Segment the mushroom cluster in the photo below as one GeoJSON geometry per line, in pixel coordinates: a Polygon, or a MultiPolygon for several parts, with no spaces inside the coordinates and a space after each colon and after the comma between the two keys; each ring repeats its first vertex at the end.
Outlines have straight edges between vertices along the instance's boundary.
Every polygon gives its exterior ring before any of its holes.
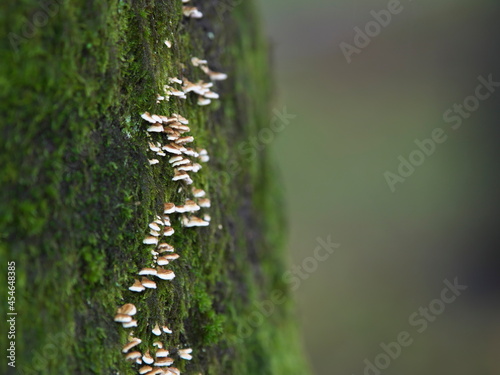
{"type": "MultiPolygon", "coordinates": [[[[165,267],[180,257],[167,239],[175,234],[170,215],[176,215],[182,227],[204,227],[209,225],[211,219],[208,213],[198,214],[202,209],[209,208],[211,204],[204,190],[191,186],[194,182],[193,177],[202,167],[201,163],[207,163],[210,159],[206,149],[189,147],[195,140],[194,136],[187,134],[191,132],[188,119],[176,113],[167,116],[144,112],[140,117],[149,124],[146,129],[148,136],[148,151],[154,154],[148,161],[151,166],[159,164],[162,158],[168,158],[168,163],[174,168],[171,180],[180,184],[179,191],[184,190],[188,192],[189,197],[182,202],[170,202],[164,203],[162,211],[158,213],[148,225],[147,233],[142,242],[149,247],[152,258],[151,262],[138,271],[134,281],[128,289],[132,292],[138,293],[157,288],[157,283],[173,280],[176,276],[173,271],[165,267]]],[[[172,367],[174,360],[171,355],[186,360],[192,360],[192,348],[180,348],[166,349],[164,338],[173,332],[164,322],[156,322],[150,333],[158,338],[151,347],[146,347],[145,342],[134,335],[133,330],[129,333],[127,342],[122,349],[125,359],[136,364],[138,373],[148,375],[180,375],[179,369],[172,367]]],[[[190,60],[192,65],[201,69],[209,78],[211,82],[200,80],[194,83],[185,78],[170,77],[164,87],[164,95],[157,95],[157,103],[174,97],[185,100],[190,93],[198,95],[197,104],[202,106],[210,104],[212,100],[220,98],[218,93],[212,91],[213,81],[223,80],[227,78],[227,74],[211,71],[206,60],[194,57],[190,60]]],[[[131,303],[127,303],[117,309],[114,320],[127,329],[138,326],[138,321],[134,318],[139,310],[131,303]]],[[[185,17],[200,18],[204,15],[196,7],[185,5],[190,0],[182,0],[183,6],[182,11],[185,17]]],[[[172,42],[165,40],[165,46],[172,48],[172,42]]]]}

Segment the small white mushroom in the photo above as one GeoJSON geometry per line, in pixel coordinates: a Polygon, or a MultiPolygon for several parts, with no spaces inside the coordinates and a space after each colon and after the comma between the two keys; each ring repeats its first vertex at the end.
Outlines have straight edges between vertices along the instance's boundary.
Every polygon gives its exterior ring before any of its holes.
{"type": "MultiPolygon", "coordinates": [[[[151,229],[156,231],[160,231],[161,229],[158,223],[156,222],[158,221],[155,221],[149,224],[149,228],[151,228],[151,229]]],[[[161,221],[160,222],[161,224],[161,221]]]]}
{"type": "Polygon", "coordinates": [[[187,17],[194,18],[202,18],[203,16],[202,12],[201,12],[195,7],[183,6],[182,11],[183,9],[183,15],[187,17]]]}
{"type": "Polygon", "coordinates": [[[168,48],[171,48],[172,47],[172,43],[168,40],[165,40],[164,43],[168,48]]]}
{"type": "Polygon", "coordinates": [[[148,144],[151,151],[157,152],[161,150],[161,148],[156,146],[151,142],[148,143],[148,144]]]}
{"type": "Polygon", "coordinates": [[[154,132],[159,133],[164,132],[164,128],[163,125],[157,123],[151,126],[146,130],[149,132],[154,132]]]}
{"type": "Polygon", "coordinates": [[[147,236],[143,241],[144,244],[151,244],[155,245],[158,244],[158,238],[153,236],[147,236]]]}
{"type": "Polygon", "coordinates": [[[125,314],[116,314],[114,318],[114,321],[120,323],[126,323],[132,321],[133,318],[129,315],[125,314]]]}
{"type": "Polygon", "coordinates": [[[151,123],[155,123],[156,122],[151,116],[149,112],[144,112],[146,113],[141,114],[141,117],[145,120],[151,123]]]}
{"type": "Polygon", "coordinates": [[[203,95],[205,98],[212,99],[219,99],[219,94],[216,93],[211,91],[208,91],[203,94],[203,95]]]}
{"type": "Polygon", "coordinates": [[[153,344],[153,346],[157,347],[157,348],[161,349],[163,348],[163,344],[159,341],[155,341],[153,344]]]}
{"type": "Polygon", "coordinates": [[[173,181],[184,180],[189,178],[189,175],[184,171],[178,171],[176,168],[174,171],[174,176],[172,179],[173,181]]]}
{"type": "Polygon", "coordinates": [[[172,358],[166,357],[164,358],[159,358],[155,361],[154,365],[157,366],[169,366],[174,363],[174,360],[172,358]]]}
{"type": "Polygon", "coordinates": [[[157,272],[156,269],[150,268],[144,268],[140,270],[138,274],[141,275],[156,275],[157,272]]]}
{"type": "Polygon", "coordinates": [[[150,366],[144,366],[142,367],[141,367],[138,371],[140,375],[142,375],[146,374],[154,369],[150,366]]]}
{"type": "Polygon", "coordinates": [[[137,320],[131,320],[131,321],[126,323],[122,323],[123,328],[128,328],[137,327],[137,320]]]}
{"type": "Polygon", "coordinates": [[[146,277],[143,277],[141,280],[141,284],[145,287],[151,289],[156,289],[157,287],[155,282],[151,280],[146,277]]]}
{"type": "Polygon", "coordinates": [[[162,266],[167,265],[169,264],[169,260],[165,257],[159,257],[156,262],[157,262],[158,265],[162,266]]]}
{"type": "Polygon", "coordinates": [[[129,353],[125,356],[126,360],[130,360],[134,361],[142,356],[141,352],[137,351],[135,351],[130,353],[129,353]]]}
{"type": "Polygon", "coordinates": [[[159,327],[158,322],[152,330],[152,333],[156,335],[156,336],[160,336],[161,335],[161,331],[159,327]]]}
{"type": "Polygon", "coordinates": [[[163,332],[167,333],[168,334],[172,334],[173,331],[168,328],[168,326],[164,325],[162,328],[163,332]]]}
{"type": "Polygon", "coordinates": [[[205,198],[200,198],[198,201],[198,205],[201,207],[207,208],[211,206],[211,203],[209,199],[205,198]]]}
{"type": "Polygon", "coordinates": [[[205,98],[201,96],[199,96],[197,102],[198,105],[201,106],[205,106],[210,104],[211,102],[211,100],[207,98],[205,98]]]}
{"type": "Polygon", "coordinates": [[[196,67],[201,66],[199,65],[204,65],[208,63],[207,60],[203,60],[196,57],[192,57],[191,60],[192,65],[196,67]]]}
{"type": "Polygon", "coordinates": [[[129,341],[122,349],[122,353],[126,353],[132,348],[136,346],[142,342],[142,340],[138,338],[135,338],[131,337],[130,339],[129,337],[129,341]]]}
{"type": "Polygon", "coordinates": [[[174,142],[177,144],[184,144],[189,143],[194,141],[194,137],[192,136],[186,136],[184,137],[180,137],[174,142]]]}
{"type": "Polygon", "coordinates": [[[156,351],[155,355],[157,358],[161,358],[168,357],[169,353],[169,351],[164,349],[160,349],[156,351]]]}
{"type": "Polygon", "coordinates": [[[178,147],[180,146],[173,143],[169,143],[171,144],[164,145],[162,148],[166,151],[173,154],[180,155],[182,154],[182,148],[178,147]]]}
{"type": "Polygon", "coordinates": [[[142,358],[143,362],[147,364],[152,364],[154,361],[153,357],[150,355],[149,350],[142,356],[142,358]]]}
{"type": "Polygon", "coordinates": [[[135,315],[137,313],[137,309],[134,304],[129,303],[125,304],[117,309],[117,314],[123,314],[131,316],[135,315]]]}
{"type": "Polygon", "coordinates": [[[164,214],[168,214],[173,213],[176,211],[176,206],[172,203],[164,203],[164,214]]]}
{"type": "Polygon", "coordinates": [[[157,268],[157,273],[156,277],[157,277],[163,280],[171,280],[175,278],[175,274],[173,271],[164,269],[160,267],[157,268]]]}
{"type": "Polygon", "coordinates": [[[188,349],[179,349],[178,352],[179,356],[184,359],[187,360],[191,360],[192,358],[191,354],[189,353],[192,353],[192,349],[190,348],[186,348],[188,349]]]}
{"type": "Polygon", "coordinates": [[[148,160],[148,161],[150,165],[154,165],[159,163],[159,160],[157,159],[152,159],[148,160]]]}
{"type": "Polygon", "coordinates": [[[172,227],[165,227],[164,230],[163,235],[165,236],[169,236],[173,235],[175,231],[174,230],[172,227]]]}
{"type": "Polygon", "coordinates": [[[141,292],[145,290],[145,288],[139,280],[135,279],[135,280],[134,284],[130,287],[129,288],[130,291],[137,292],[141,292]]]}

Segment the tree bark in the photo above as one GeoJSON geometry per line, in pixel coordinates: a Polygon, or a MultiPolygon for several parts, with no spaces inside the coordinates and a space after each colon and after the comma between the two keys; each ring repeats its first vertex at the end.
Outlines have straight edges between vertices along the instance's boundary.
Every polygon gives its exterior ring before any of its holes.
{"type": "Polygon", "coordinates": [[[272,119],[272,95],[268,51],[252,1],[195,1],[203,16],[200,20],[182,16],[182,1],[101,1],[51,0],[45,1],[2,2],[0,9],[6,37],[2,39],[0,74],[2,121],[0,160],[0,248],[2,274],[7,274],[7,262],[15,262],[15,305],[7,305],[8,283],[1,283],[2,354],[15,346],[15,369],[2,357],[2,374],[136,374],[139,366],[126,361],[121,351],[130,331],[143,340],[136,350],[154,352],[153,342],[161,340],[175,359],[175,366],[187,374],[304,374],[306,370],[300,351],[285,272],[281,189],[269,159],[262,129],[268,129],[272,119]],[[202,211],[212,217],[208,228],[183,228],[178,215],[170,215],[175,234],[167,240],[181,257],[165,266],[177,275],[172,281],[157,280],[157,288],[137,293],[128,290],[141,268],[152,266],[152,247],[142,243],[149,231],[148,224],[162,214],[164,202],[179,204],[192,197],[191,187],[172,179],[174,172],[166,157],[154,156],[147,143],[163,140],[162,135],[146,132],[149,124],[139,116],[145,112],[169,116],[177,112],[188,119],[195,147],[206,148],[211,158],[193,178],[193,185],[206,191],[212,205],[202,211]],[[208,106],[197,106],[197,95],[156,102],[171,77],[210,81],[204,72],[191,64],[191,57],[206,59],[211,70],[228,73],[227,81],[215,81],[212,90],[221,95],[208,106]],[[130,302],[138,308],[136,328],[125,329],[113,320],[117,307],[130,302]],[[7,339],[9,325],[4,326],[8,312],[15,312],[14,340],[7,339]],[[175,349],[193,347],[192,361],[176,358],[175,349]],[[151,331],[156,323],[168,325],[174,333],[155,336],[151,331]],[[160,159],[157,165],[148,164],[152,158],[160,159]]]}

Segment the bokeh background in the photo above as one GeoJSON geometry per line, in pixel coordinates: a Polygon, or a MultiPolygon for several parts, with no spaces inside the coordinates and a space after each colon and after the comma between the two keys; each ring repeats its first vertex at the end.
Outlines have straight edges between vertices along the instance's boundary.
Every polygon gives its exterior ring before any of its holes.
{"type": "Polygon", "coordinates": [[[296,116],[269,145],[281,170],[289,220],[290,266],[299,265],[314,252],[317,237],[330,238],[341,245],[295,292],[306,351],[315,375],[364,374],[365,358],[371,361],[382,351],[380,344],[395,341],[400,331],[409,331],[414,342],[381,373],[386,375],[455,374],[500,374],[500,275],[498,215],[499,106],[500,90],[496,91],[455,131],[442,119],[445,111],[474,93],[480,75],[500,81],[499,29],[500,4],[493,1],[438,0],[402,0],[403,11],[399,14],[348,64],[339,46],[341,42],[353,44],[355,26],[363,29],[373,18],[369,11],[387,9],[388,1],[348,0],[261,0],[259,5],[264,18],[265,30],[272,44],[277,96],[276,107],[296,116]],[[428,138],[436,127],[443,128],[448,138],[392,193],[383,175],[385,171],[397,172],[399,155],[407,158],[416,147],[414,140],[428,138]],[[408,323],[409,316],[440,296],[444,280],[456,279],[469,287],[420,334],[408,323]]]}

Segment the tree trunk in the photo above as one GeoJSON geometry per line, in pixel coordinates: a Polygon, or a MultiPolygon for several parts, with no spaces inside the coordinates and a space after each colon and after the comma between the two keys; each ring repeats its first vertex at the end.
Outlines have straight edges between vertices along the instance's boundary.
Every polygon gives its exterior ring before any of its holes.
{"type": "Polygon", "coordinates": [[[6,26],[0,56],[2,130],[0,156],[0,250],[2,274],[15,275],[15,282],[1,284],[2,353],[15,354],[9,358],[2,354],[2,374],[135,374],[140,366],[125,359],[122,349],[130,332],[143,341],[133,350],[155,354],[155,341],[161,341],[183,374],[303,374],[307,371],[301,356],[285,273],[281,190],[267,156],[265,131],[272,123],[270,77],[268,47],[261,34],[253,3],[236,0],[195,2],[204,17],[199,19],[183,17],[181,1],[7,1],[0,5],[1,23],[6,26]],[[153,277],[158,288],[136,293],[129,290],[141,268],[153,266],[153,245],[142,244],[156,215],[162,215],[165,202],[181,205],[187,199],[193,199],[192,186],[205,190],[212,206],[194,214],[211,216],[209,227],[192,228],[181,225],[182,214],[170,214],[174,234],[166,239],[181,257],[164,267],[175,272],[175,278],[169,282],[153,277]],[[194,148],[207,148],[210,159],[197,174],[191,173],[193,184],[172,180],[175,171],[167,160],[174,155],[159,156],[149,149],[149,142],[165,144],[167,135],[145,131],[152,125],[140,117],[143,112],[168,116],[176,113],[188,118],[194,148]],[[191,62],[192,56],[207,60],[210,70],[227,73],[229,79],[215,82],[211,90],[221,95],[206,106],[197,105],[198,96],[188,92],[186,100],[175,96],[157,102],[165,84],[180,90],[181,85],[167,81],[171,77],[210,81],[206,74],[191,62]],[[137,307],[137,327],[127,329],[113,320],[118,307],[131,302],[137,307]],[[176,349],[193,348],[192,361],[179,359],[176,349]],[[156,324],[168,326],[173,332],[156,336],[151,331],[156,324]],[[149,165],[151,159],[159,159],[159,164],[149,165]]]}

